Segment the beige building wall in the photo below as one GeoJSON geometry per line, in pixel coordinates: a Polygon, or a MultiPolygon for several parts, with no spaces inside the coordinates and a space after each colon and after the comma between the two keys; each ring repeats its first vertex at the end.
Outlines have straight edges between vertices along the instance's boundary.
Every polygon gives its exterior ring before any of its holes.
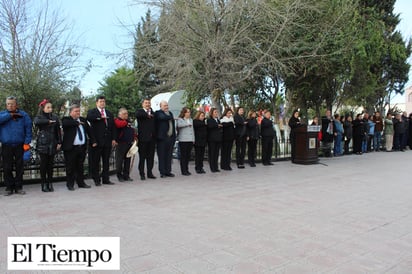
{"type": "Polygon", "coordinates": [[[412,113],[412,86],[411,86],[407,88],[406,87],[405,94],[405,109],[408,114],[412,113]]]}

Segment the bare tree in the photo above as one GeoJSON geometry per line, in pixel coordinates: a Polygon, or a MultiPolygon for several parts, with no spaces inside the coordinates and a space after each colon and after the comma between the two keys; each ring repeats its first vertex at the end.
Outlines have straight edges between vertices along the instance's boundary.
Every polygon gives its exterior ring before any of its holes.
{"type": "Polygon", "coordinates": [[[143,2],[155,6],[161,10],[158,29],[159,41],[158,46],[151,49],[159,52],[160,56],[157,60],[157,66],[161,68],[159,78],[167,87],[180,88],[190,91],[189,96],[199,99],[211,96],[212,102],[216,107],[226,100],[228,95],[244,87],[246,83],[254,82],[257,78],[262,79],[266,70],[268,76],[292,73],[298,61],[319,56],[318,50],[323,45],[319,39],[316,43],[297,39],[296,34],[307,32],[314,27],[315,22],[309,22],[301,19],[306,18],[308,13],[320,14],[318,1],[305,0],[273,1],[256,0],[252,1],[194,0],[153,0],[143,2]]]}
{"type": "Polygon", "coordinates": [[[20,99],[20,105],[33,115],[37,108],[38,101],[44,98],[52,99],[56,105],[65,100],[64,93],[69,91],[74,82],[71,78],[73,70],[76,66],[79,54],[76,50],[78,49],[73,40],[70,27],[57,11],[51,10],[47,1],[14,0],[0,0],[0,97],[4,97],[10,94],[16,94],[20,99]]]}

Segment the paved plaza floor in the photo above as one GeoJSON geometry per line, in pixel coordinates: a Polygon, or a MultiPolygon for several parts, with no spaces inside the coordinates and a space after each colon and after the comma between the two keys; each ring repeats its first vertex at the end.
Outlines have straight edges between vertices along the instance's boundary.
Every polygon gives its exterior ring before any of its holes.
{"type": "Polygon", "coordinates": [[[207,175],[180,176],[178,161],[174,160],[173,169],[177,177],[162,179],[140,181],[134,165],[133,182],[121,183],[113,176],[114,185],[68,191],[63,182],[55,184],[55,193],[41,193],[39,185],[25,186],[27,195],[0,196],[0,273],[7,273],[6,246],[8,236],[119,236],[121,243],[121,273],[412,273],[412,151],[391,153],[381,152],[324,159],[320,158],[320,164],[307,166],[295,165],[285,161],[276,162],[274,166],[261,166],[238,170],[233,163],[233,170],[212,174],[206,167],[207,175]]]}

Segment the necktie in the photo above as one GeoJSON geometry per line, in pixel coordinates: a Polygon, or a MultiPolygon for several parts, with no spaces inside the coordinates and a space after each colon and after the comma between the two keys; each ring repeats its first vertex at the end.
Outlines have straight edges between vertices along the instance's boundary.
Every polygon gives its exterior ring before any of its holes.
{"type": "Polygon", "coordinates": [[[77,132],[79,140],[82,141],[83,141],[83,136],[82,132],[80,128],[80,124],[77,128],[77,132]]]}
{"type": "Polygon", "coordinates": [[[101,116],[104,121],[107,127],[107,121],[105,115],[104,109],[101,109],[101,116]]]}

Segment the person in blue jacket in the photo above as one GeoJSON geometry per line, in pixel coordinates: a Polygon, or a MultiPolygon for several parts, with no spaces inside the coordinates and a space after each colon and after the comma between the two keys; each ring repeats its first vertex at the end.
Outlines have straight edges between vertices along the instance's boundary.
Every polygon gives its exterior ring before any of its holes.
{"type": "Polygon", "coordinates": [[[24,169],[23,158],[24,151],[29,150],[32,136],[32,122],[28,114],[18,108],[17,98],[13,96],[9,96],[6,100],[6,110],[0,111],[0,141],[2,144],[2,151],[4,179],[6,186],[6,196],[12,195],[14,193],[22,195],[26,193],[22,190],[23,174],[24,169]],[[15,170],[15,177],[13,174],[13,166],[15,170]]]}

